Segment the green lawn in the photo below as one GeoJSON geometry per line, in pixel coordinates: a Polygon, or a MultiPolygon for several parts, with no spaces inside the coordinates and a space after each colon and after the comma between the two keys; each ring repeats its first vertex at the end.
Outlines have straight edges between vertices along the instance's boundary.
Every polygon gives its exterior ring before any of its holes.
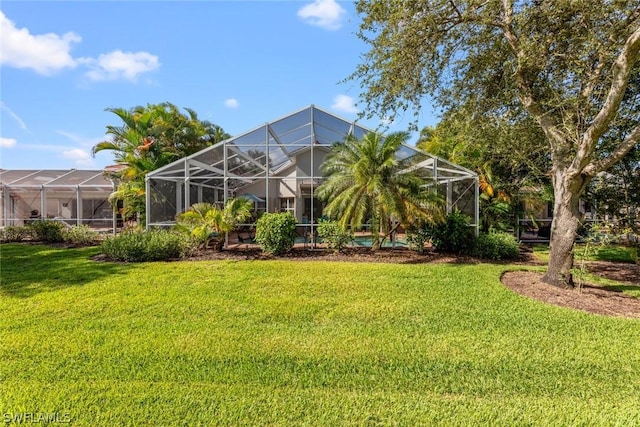
{"type": "Polygon", "coordinates": [[[26,413],[66,414],[76,426],[187,425],[640,425],[640,320],[608,318],[550,306],[518,296],[499,284],[499,275],[510,266],[445,264],[417,265],[274,261],[181,262],[138,264],[96,263],[88,259],[97,249],[65,250],[42,246],[1,244],[0,329],[0,408],[4,416],[26,413]]]}
{"type": "MultiPolygon", "coordinates": [[[[637,248],[632,246],[612,245],[607,245],[599,246],[591,244],[587,248],[585,244],[576,244],[574,250],[575,256],[577,261],[585,260],[590,261],[604,261],[628,263],[634,263],[638,258],[637,248]]],[[[533,246],[534,254],[542,261],[547,262],[549,258],[549,245],[543,244],[537,244],[533,246]]]]}

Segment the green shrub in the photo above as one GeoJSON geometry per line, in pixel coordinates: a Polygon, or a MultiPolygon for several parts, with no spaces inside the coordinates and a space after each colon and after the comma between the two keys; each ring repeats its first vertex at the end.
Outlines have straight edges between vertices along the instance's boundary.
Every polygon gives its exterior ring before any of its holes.
{"type": "Polygon", "coordinates": [[[64,242],[76,245],[89,245],[95,243],[99,237],[99,233],[90,227],[86,225],[81,225],[79,226],[73,226],[70,228],[64,229],[62,233],[64,242]]]}
{"type": "Polygon", "coordinates": [[[473,228],[469,226],[469,217],[457,211],[448,214],[444,223],[428,226],[427,230],[434,248],[439,252],[455,254],[470,254],[474,247],[475,233],[473,228]]]}
{"type": "Polygon", "coordinates": [[[26,226],[8,226],[1,230],[0,231],[0,240],[6,242],[19,242],[31,237],[31,229],[26,226]]]}
{"type": "Polygon", "coordinates": [[[296,220],[288,211],[281,213],[266,213],[259,218],[256,224],[256,233],[255,240],[261,247],[264,252],[271,254],[278,255],[287,252],[293,247],[295,240],[296,220]]]}
{"type": "Polygon", "coordinates": [[[58,221],[50,220],[38,220],[29,225],[32,231],[32,235],[34,240],[50,243],[64,242],[63,231],[68,226],[66,224],[58,221]]]}
{"type": "Polygon", "coordinates": [[[425,224],[421,224],[423,225],[418,225],[408,228],[406,233],[407,239],[407,243],[410,249],[422,254],[424,251],[425,245],[431,238],[431,229],[425,224]]]}
{"type": "Polygon", "coordinates": [[[318,236],[326,243],[328,248],[333,250],[342,251],[349,243],[353,241],[354,237],[352,232],[344,229],[336,221],[321,219],[317,228],[318,236]]]}
{"type": "Polygon", "coordinates": [[[477,257],[495,260],[508,259],[516,259],[519,255],[519,245],[515,238],[512,234],[504,232],[491,232],[487,234],[481,233],[476,238],[472,254],[477,257]]]}
{"type": "Polygon", "coordinates": [[[181,234],[166,230],[152,230],[148,231],[133,231],[121,234],[117,236],[107,238],[101,245],[101,250],[108,258],[119,261],[134,262],[157,261],[174,259],[183,257],[190,248],[190,243],[188,238],[181,234]]]}

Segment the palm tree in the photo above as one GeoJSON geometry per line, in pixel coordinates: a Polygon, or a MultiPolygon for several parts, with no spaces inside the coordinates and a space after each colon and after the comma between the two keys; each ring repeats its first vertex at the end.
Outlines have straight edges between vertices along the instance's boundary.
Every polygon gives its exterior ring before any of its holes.
{"type": "Polygon", "coordinates": [[[192,110],[186,109],[188,116],[181,113],[177,107],[169,103],[163,103],[154,105],[138,106],[128,110],[121,108],[112,108],[106,109],[119,117],[123,121],[123,126],[107,126],[107,133],[111,138],[95,145],[92,150],[92,154],[105,150],[113,151],[116,162],[127,166],[127,177],[135,177],[163,166],[177,159],[194,153],[214,143],[224,132],[220,132],[219,127],[208,122],[198,120],[196,113],[192,110]]]}
{"type": "Polygon", "coordinates": [[[237,225],[250,217],[252,212],[253,202],[245,198],[240,197],[228,200],[223,209],[211,203],[197,203],[191,206],[190,209],[180,214],[177,219],[177,227],[182,231],[187,233],[200,243],[200,247],[207,248],[212,240],[218,243],[214,247],[220,248],[223,242],[222,235],[234,229],[237,225]]]}
{"type": "Polygon", "coordinates": [[[112,206],[117,206],[118,202],[122,202],[122,207],[119,211],[123,221],[129,224],[134,221],[138,224],[143,224],[146,222],[145,213],[145,187],[144,183],[137,180],[121,181],[115,191],[109,195],[108,199],[112,206]]]}
{"type": "Polygon", "coordinates": [[[174,104],[162,103],[135,107],[129,110],[121,108],[110,108],[106,110],[113,113],[123,122],[121,126],[107,126],[107,134],[110,138],[95,145],[92,149],[92,154],[107,150],[112,151],[116,162],[125,167],[113,177],[120,181],[119,189],[111,195],[111,200],[123,202],[124,208],[122,213],[130,216],[135,213],[139,220],[144,220],[145,203],[144,178],[147,173],[200,150],[228,137],[222,128],[207,121],[199,120],[195,111],[186,108],[187,114],[183,114],[174,104]]]}
{"type": "Polygon", "coordinates": [[[424,182],[417,176],[400,168],[396,153],[409,136],[408,132],[397,132],[384,137],[377,133],[368,133],[361,140],[349,135],[344,142],[335,144],[322,166],[322,170],[328,179],[316,190],[317,196],[327,202],[324,213],[336,218],[343,228],[359,228],[368,218],[371,222],[372,238],[372,248],[377,250],[398,225],[407,226],[420,221],[433,222],[442,218],[441,200],[437,195],[424,189],[424,182]]]}

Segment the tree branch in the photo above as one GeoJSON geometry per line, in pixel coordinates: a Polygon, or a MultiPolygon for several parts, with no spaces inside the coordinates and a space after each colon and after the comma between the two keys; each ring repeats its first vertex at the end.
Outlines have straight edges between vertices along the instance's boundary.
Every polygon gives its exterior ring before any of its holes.
{"type": "Polygon", "coordinates": [[[635,20],[640,19],[640,6],[638,6],[633,10],[632,10],[625,21],[625,25],[631,25],[635,20]]]}
{"type": "Polygon", "coordinates": [[[550,117],[544,110],[533,94],[532,88],[532,84],[526,76],[523,65],[526,61],[527,57],[521,47],[520,41],[512,28],[513,10],[513,0],[503,0],[503,12],[504,14],[502,28],[505,37],[517,59],[517,64],[515,74],[520,100],[527,111],[533,116],[549,139],[552,145],[552,152],[554,155],[566,145],[566,137],[560,130],[557,122],[550,117]]]}
{"type": "Polygon", "coordinates": [[[460,24],[482,24],[491,27],[502,28],[502,23],[498,21],[482,19],[480,9],[488,5],[490,1],[487,1],[475,7],[473,13],[469,13],[466,8],[463,13],[457,5],[454,0],[448,0],[455,16],[451,19],[441,21],[444,23],[449,23],[454,24],[450,27],[452,28],[460,24]]]}
{"type": "Polygon", "coordinates": [[[600,76],[604,67],[605,63],[603,60],[602,55],[599,55],[597,63],[590,73],[585,86],[581,91],[581,95],[584,101],[584,102],[588,102],[589,97],[593,91],[600,76]]]}
{"type": "Polygon", "coordinates": [[[587,165],[583,170],[583,174],[590,176],[594,176],[599,172],[607,170],[626,155],[635,145],[640,143],[640,125],[638,125],[622,142],[613,152],[606,157],[597,161],[594,161],[587,165]]]}
{"type": "MultiPolygon", "coordinates": [[[[612,81],[607,96],[603,105],[591,124],[584,133],[577,152],[571,167],[572,172],[578,174],[583,172],[587,166],[596,146],[597,142],[604,133],[615,116],[623,99],[633,65],[637,59],[640,48],[640,27],[637,27],[628,38],[618,56],[612,66],[612,81]]],[[[634,144],[630,144],[626,151],[622,153],[622,157],[634,144]]],[[[625,137],[625,142],[629,139],[625,137]]],[[[619,151],[615,149],[614,153],[619,151]]]]}
{"type": "Polygon", "coordinates": [[[457,16],[459,21],[462,21],[463,17],[462,18],[462,14],[457,6],[453,0],[450,0],[449,3],[452,7],[454,11],[457,16]]]}

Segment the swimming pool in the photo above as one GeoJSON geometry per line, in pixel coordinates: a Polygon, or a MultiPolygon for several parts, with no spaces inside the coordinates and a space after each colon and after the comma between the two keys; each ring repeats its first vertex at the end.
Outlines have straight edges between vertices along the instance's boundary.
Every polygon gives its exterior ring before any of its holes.
{"type": "MultiPolygon", "coordinates": [[[[350,246],[355,247],[372,247],[372,238],[369,236],[356,236],[353,240],[350,246]]],[[[405,247],[408,245],[404,239],[396,239],[395,247],[405,247]]],[[[381,247],[388,248],[393,247],[392,242],[388,239],[386,239],[381,247]]]]}

